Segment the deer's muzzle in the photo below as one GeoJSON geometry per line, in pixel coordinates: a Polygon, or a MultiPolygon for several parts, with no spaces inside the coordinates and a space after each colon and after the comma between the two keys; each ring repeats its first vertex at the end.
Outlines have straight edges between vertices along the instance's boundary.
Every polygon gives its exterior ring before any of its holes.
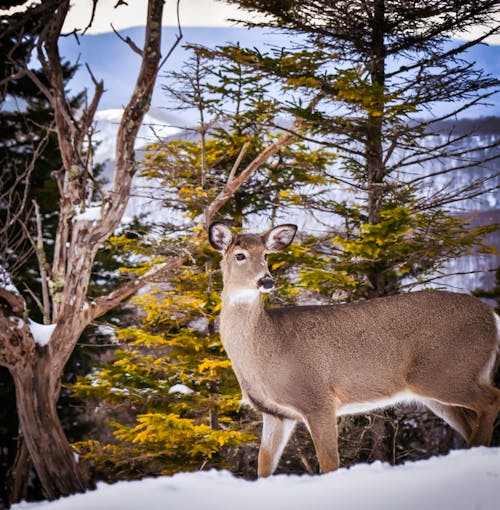
{"type": "Polygon", "coordinates": [[[274,289],[275,286],[273,278],[270,276],[266,276],[262,278],[257,282],[257,283],[259,290],[264,293],[269,292],[274,289]]]}

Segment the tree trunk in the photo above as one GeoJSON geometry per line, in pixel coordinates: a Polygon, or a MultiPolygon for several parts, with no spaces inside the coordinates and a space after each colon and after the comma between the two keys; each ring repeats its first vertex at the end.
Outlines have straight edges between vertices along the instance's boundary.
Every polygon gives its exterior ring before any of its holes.
{"type": "MultiPolygon", "coordinates": [[[[368,223],[374,225],[381,221],[381,212],[384,196],[384,181],[385,177],[383,157],[383,117],[384,107],[383,88],[385,84],[385,66],[384,19],[385,15],[384,0],[376,0],[374,4],[374,12],[372,30],[372,49],[370,69],[374,109],[368,112],[367,124],[366,153],[368,196],[368,223]]],[[[386,294],[385,267],[383,263],[374,263],[372,271],[367,275],[371,285],[369,297],[379,297],[386,294]]]]}
{"type": "MultiPolygon", "coordinates": [[[[57,403],[59,382],[61,375],[52,362],[48,347],[37,346],[31,362],[21,369],[17,368],[11,371],[15,384],[19,429],[34,468],[41,482],[43,494],[46,498],[52,500],[58,497],[84,491],[94,487],[87,464],[78,462],[78,458],[68,443],[57,413],[57,403]]],[[[10,501],[18,501],[20,493],[13,485],[8,496],[10,501]]]]}
{"type": "MultiPolygon", "coordinates": [[[[82,202],[91,183],[84,177],[87,170],[83,142],[90,127],[103,90],[103,83],[94,81],[96,88],[94,98],[76,120],[66,97],[58,41],[70,4],[69,0],[61,0],[42,32],[37,43],[39,61],[50,84],[49,89],[31,72],[31,77],[46,95],[54,110],[56,128],[64,171],[59,178],[60,192],[60,216],[54,247],[51,276],[52,322],[54,326],[49,343],[44,346],[37,344],[23,318],[26,308],[22,297],[0,288],[0,363],[9,369],[15,384],[20,437],[39,478],[44,496],[49,500],[93,488],[93,484],[86,463],[80,462],[68,443],[57,414],[57,403],[63,369],[83,330],[92,320],[132,294],[145,280],[139,278],[110,295],[92,300],[87,295],[95,255],[102,242],[110,236],[119,224],[128,201],[132,178],[136,170],[134,145],[139,128],[150,103],[161,59],[161,24],[164,0],[149,0],[142,63],[131,98],[124,110],[117,136],[117,150],[112,188],[102,200],[99,217],[94,220],[78,219],[78,213],[82,211],[82,202]]],[[[27,460],[26,452],[22,452],[10,473],[9,502],[17,502],[25,493],[26,476],[17,476],[26,472],[21,464],[27,460]]]]}
{"type": "MultiPolygon", "coordinates": [[[[22,319],[25,309],[24,300],[18,295],[0,288],[0,363],[7,367],[12,376],[16,391],[16,403],[19,427],[19,450],[14,463],[7,477],[6,493],[9,503],[14,503],[26,497],[28,476],[32,464],[40,480],[44,497],[54,499],[62,495],[67,495],[94,487],[89,470],[85,463],[80,463],[68,443],[58,416],[56,407],[64,364],[53,355],[52,345],[42,346],[36,344],[30,329],[22,319]]],[[[79,331],[74,330],[70,332],[78,339],[79,331]]]]}
{"type": "Polygon", "coordinates": [[[28,495],[28,490],[29,478],[32,466],[31,464],[29,452],[26,446],[23,436],[19,435],[17,443],[17,450],[14,462],[7,473],[5,487],[2,487],[2,493],[5,493],[5,499],[8,505],[27,499],[28,495]]]}

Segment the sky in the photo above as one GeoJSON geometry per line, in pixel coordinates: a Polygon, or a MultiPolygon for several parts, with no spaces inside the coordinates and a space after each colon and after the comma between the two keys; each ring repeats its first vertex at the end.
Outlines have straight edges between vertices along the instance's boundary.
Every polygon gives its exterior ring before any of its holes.
{"type": "MultiPolygon", "coordinates": [[[[129,5],[122,5],[116,8],[117,0],[98,0],[97,8],[92,26],[79,41],[72,37],[60,38],[60,48],[63,56],[72,62],[79,61],[82,67],[72,81],[72,90],[93,89],[92,84],[83,64],[88,63],[97,77],[104,80],[106,92],[100,104],[101,109],[122,107],[127,100],[137,72],[139,60],[122,41],[113,34],[111,24],[116,30],[125,31],[124,36],[128,36],[140,45],[143,27],[146,19],[147,0],[125,0],[129,5]]],[[[181,69],[185,55],[181,45],[192,43],[212,46],[238,40],[243,47],[265,47],[271,44],[279,44],[279,37],[267,31],[247,30],[227,19],[243,19],[250,15],[221,0],[180,0],[180,20],[184,35],[182,42],[176,49],[170,59],[166,69],[181,69]]],[[[473,52],[477,65],[493,76],[499,76],[500,35],[487,41],[494,46],[477,45],[473,52]]],[[[71,0],[73,4],[64,27],[66,32],[71,32],[75,29],[84,30],[90,22],[93,4],[92,0],[71,0]]],[[[163,47],[162,54],[166,54],[175,40],[177,17],[176,12],[177,0],[166,0],[165,6],[163,47]]],[[[474,111],[470,110],[466,113],[470,116],[498,114],[498,95],[490,101],[493,107],[476,106],[474,111]]],[[[159,80],[155,93],[153,104],[157,106],[165,106],[157,100],[164,98],[159,80]]],[[[26,4],[31,3],[38,0],[27,0],[26,4]]]]}
{"type": "MultiPolygon", "coordinates": [[[[250,14],[238,9],[233,5],[228,5],[219,0],[180,0],[180,21],[183,26],[235,26],[228,19],[250,19],[250,14]]],[[[144,24],[147,1],[143,0],[128,0],[128,6],[121,6],[114,10],[115,0],[99,0],[95,21],[88,33],[99,33],[111,31],[110,23],[111,19],[114,26],[117,30],[144,24]]],[[[80,26],[82,21],[90,18],[92,0],[73,0],[73,6],[66,23],[66,28],[70,31],[75,27],[80,26]]],[[[177,25],[176,7],[177,0],[167,0],[165,9],[163,25],[177,25]]],[[[488,44],[500,44],[500,34],[487,40],[488,44]]],[[[479,26],[470,36],[474,36],[482,31],[479,26]]],[[[468,38],[468,34],[464,34],[463,38],[468,38]]],[[[252,19],[256,19],[255,15],[251,15],[252,19]]]]}
{"type": "MultiPolygon", "coordinates": [[[[225,4],[223,0],[180,0],[179,14],[182,26],[226,27],[235,25],[228,19],[250,19],[250,15],[232,5],[225,4]]],[[[116,30],[145,25],[147,0],[127,0],[128,5],[121,5],[115,9],[118,0],[99,0],[94,21],[87,33],[98,34],[112,31],[111,22],[116,30]]],[[[91,17],[93,0],[72,0],[72,7],[65,23],[65,30],[70,32],[77,28],[82,29],[86,27],[91,17]]],[[[177,0],[166,0],[164,12],[163,25],[177,25],[177,17],[176,12],[177,0]]],[[[458,38],[470,38],[481,33],[482,28],[478,27],[469,34],[461,34],[458,38]]],[[[488,44],[500,44],[500,34],[487,39],[488,44]]],[[[27,0],[26,4],[33,3],[40,0],[27,0]]],[[[255,15],[251,15],[252,19],[256,19],[255,15]]]]}
{"type": "MultiPolygon", "coordinates": [[[[243,11],[239,11],[235,6],[227,5],[223,1],[209,0],[180,0],[179,9],[180,19],[182,26],[230,26],[235,24],[226,21],[231,18],[242,19],[244,15],[243,11]]],[[[111,31],[109,20],[113,20],[113,24],[117,30],[132,27],[145,23],[146,15],[147,0],[128,0],[128,6],[121,6],[115,9],[116,0],[99,0],[94,23],[89,33],[99,33],[111,31]]],[[[82,19],[89,19],[93,0],[73,0],[73,5],[66,23],[66,28],[71,29],[80,24],[82,19]]],[[[177,0],[167,0],[164,9],[163,25],[177,25],[177,19],[176,11],[177,0]]]]}
{"type": "MultiPolygon", "coordinates": [[[[248,15],[234,6],[225,4],[224,1],[210,0],[180,0],[179,5],[180,22],[183,26],[226,27],[236,25],[228,19],[248,19],[248,15]]],[[[94,21],[87,33],[92,34],[98,34],[112,31],[111,24],[118,30],[144,25],[147,11],[147,0],[126,0],[127,5],[123,4],[115,8],[118,0],[98,0],[94,21]]],[[[83,30],[91,19],[93,0],[72,0],[70,10],[64,27],[66,31],[70,32],[77,28],[83,30]]],[[[166,0],[163,19],[163,25],[177,25],[177,0],[166,0]]],[[[0,13],[5,13],[23,9],[23,7],[9,9],[0,9],[0,13]]],[[[24,6],[40,2],[40,0],[26,0],[24,6]]],[[[254,14],[252,19],[258,19],[254,14]]]]}

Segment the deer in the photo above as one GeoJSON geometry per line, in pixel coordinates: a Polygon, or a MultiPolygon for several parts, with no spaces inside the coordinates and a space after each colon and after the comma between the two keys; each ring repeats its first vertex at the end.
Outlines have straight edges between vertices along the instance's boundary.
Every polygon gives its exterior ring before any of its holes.
{"type": "Polygon", "coordinates": [[[422,404],[445,421],[464,438],[468,447],[489,445],[495,421],[500,409],[500,390],[493,386],[494,373],[498,366],[500,346],[500,320],[491,307],[473,296],[440,290],[424,290],[348,303],[275,307],[265,307],[263,296],[276,287],[266,260],[267,254],[286,249],[292,243],[297,231],[297,225],[283,224],[272,228],[262,235],[251,233],[234,233],[226,223],[216,222],[209,225],[208,234],[210,245],[222,254],[221,266],[223,283],[219,326],[222,344],[230,360],[242,392],[242,399],[262,415],[262,434],[258,457],[258,477],[271,476],[276,469],[283,451],[297,423],[303,422],[310,433],[321,471],[325,473],[339,468],[337,417],[413,402],[422,404]]]}

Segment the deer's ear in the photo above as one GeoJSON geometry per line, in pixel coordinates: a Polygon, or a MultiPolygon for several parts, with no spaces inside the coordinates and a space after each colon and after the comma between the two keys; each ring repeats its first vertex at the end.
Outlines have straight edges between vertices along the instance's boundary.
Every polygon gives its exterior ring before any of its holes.
{"type": "Polygon", "coordinates": [[[263,242],[268,252],[275,252],[280,251],[284,249],[290,245],[294,238],[297,230],[297,226],[292,224],[283,224],[285,225],[280,225],[273,228],[262,237],[263,242]]]}
{"type": "Polygon", "coordinates": [[[209,228],[209,240],[212,247],[217,250],[221,252],[225,252],[230,245],[233,239],[233,235],[229,227],[223,223],[212,223],[209,228]]]}

